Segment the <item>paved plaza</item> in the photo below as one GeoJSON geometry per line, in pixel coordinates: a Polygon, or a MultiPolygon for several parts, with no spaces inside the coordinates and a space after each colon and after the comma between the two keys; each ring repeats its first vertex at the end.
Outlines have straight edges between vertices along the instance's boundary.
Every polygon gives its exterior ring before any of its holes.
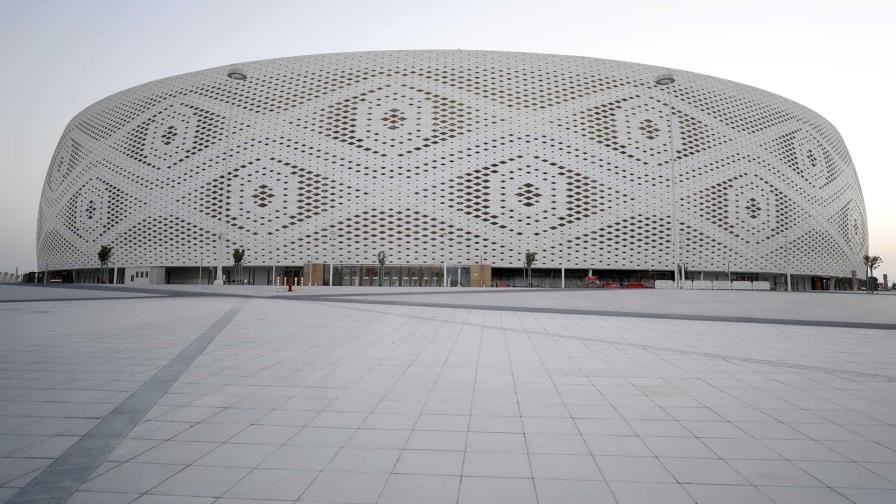
{"type": "Polygon", "coordinates": [[[143,289],[0,286],[0,502],[67,502],[82,504],[473,503],[896,503],[896,295],[754,292],[309,288],[292,294],[266,287],[155,287],[143,289]]]}

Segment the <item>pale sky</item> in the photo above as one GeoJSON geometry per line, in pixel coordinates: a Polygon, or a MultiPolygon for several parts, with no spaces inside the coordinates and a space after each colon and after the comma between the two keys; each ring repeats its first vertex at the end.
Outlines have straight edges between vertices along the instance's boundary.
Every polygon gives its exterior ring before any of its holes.
{"type": "Polygon", "coordinates": [[[0,0],[0,60],[4,68],[0,89],[0,271],[35,269],[35,223],[42,185],[53,150],[67,122],[84,107],[115,92],[159,78],[236,62],[319,53],[399,49],[464,49],[539,52],[622,60],[689,70],[749,84],[800,102],[826,117],[841,133],[852,155],[862,186],[869,220],[871,252],[885,258],[879,272],[896,278],[896,164],[894,160],[896,121],[896,0],[808,1],[767,0],[665,1],[631,0],[548,1],[450,0],[304,1],[74,1],[0,0]]]}

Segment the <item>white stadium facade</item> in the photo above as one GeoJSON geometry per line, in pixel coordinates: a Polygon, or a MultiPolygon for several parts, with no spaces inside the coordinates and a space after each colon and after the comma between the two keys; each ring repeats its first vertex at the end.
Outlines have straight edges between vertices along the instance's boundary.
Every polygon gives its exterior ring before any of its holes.
{"type": "Polygon", "coordinates": [[[226,283],[425,286],[464,285],[521,286],[526,251],[536,252],[530,285],[545,286],[630,285],[731,288],[746,285],[783,289],[850,289],[865,277],[862,257],[867,251],[867,226],[862,192],[849,153],[836,129],[823,117],[800,104],[759,89],[713,77],[654,66],[582,57],[503,52],[434,50],[327,54],[242,63],[162,79],[119,92],[84,109],[65,128],[46,175],[37,224],[37,258],[44,280],[131,283],[226,283]],[[96,253],[104,243],[114,248],[108,270],[101,270],[96,253]],[[233,268],[232,248],[246,249],[243,268],[233,268]],[[385,268],[377,264],[379,252],[385,252],[385,268]]]}

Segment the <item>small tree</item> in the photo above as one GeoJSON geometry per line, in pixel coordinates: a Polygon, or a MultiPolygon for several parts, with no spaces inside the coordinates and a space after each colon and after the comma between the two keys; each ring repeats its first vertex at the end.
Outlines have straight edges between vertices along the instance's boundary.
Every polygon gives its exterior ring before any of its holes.
{"type": "Polygon", "coordinates": [[[106,280],[106,269],[109,262],[113,254],[113,248],[106,244],[105,244],[100,247],[97,256],[99,261],[102,269],[102,273],[101,274],[104,281],[106,280]]]}
{"type": "Polygon", "coordinates": [[[525,256],[525,263],[524,261],[525,268],[525,272],[527,287],[531,287],[531,269],[536,260],[537,254],[536,252],[526,251],[525,256]]]}
{"type": "Polygon", "coordinates": [[[234,267],[238,269],[239,279],[240,284],[242,284],[242,268],[245,256],[245,249],[234,248],[232,254],[234,267]]]}
{"type": "Polygon", "coordinates": [[[875,268],[876,269],[883,263],[883,259],[879,256],[873,256],[866,254],[863,257],[863,261],[866,267],[866,292],[873,293],[876,287],[876,279],[873,278],[875,268]]]}
{"type": "Polygon", "coordinates": [[[384,267],[386,263],[387,259],[386,254],[383,250],[377,253],[377,260],[379,264],[379,285],[382,286],[384,277],[384,267]]]}

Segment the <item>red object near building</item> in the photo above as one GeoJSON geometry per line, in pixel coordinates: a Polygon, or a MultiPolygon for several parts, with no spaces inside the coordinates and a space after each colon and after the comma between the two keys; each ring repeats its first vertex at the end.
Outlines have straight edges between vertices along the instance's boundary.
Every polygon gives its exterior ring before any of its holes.
{"type": "Polygon", "coordinates": [[[605,288],[621,288],[621,286],[618,282],[608,281],[607,281],[602,283],[602,287],[605,288]]]}
{"type": "Polygon", "coordinates": [[[646,288],[649,287],[645,284],[641,282],[628,282],[630,283],[626,284],[625,288],[646,288]]]}

